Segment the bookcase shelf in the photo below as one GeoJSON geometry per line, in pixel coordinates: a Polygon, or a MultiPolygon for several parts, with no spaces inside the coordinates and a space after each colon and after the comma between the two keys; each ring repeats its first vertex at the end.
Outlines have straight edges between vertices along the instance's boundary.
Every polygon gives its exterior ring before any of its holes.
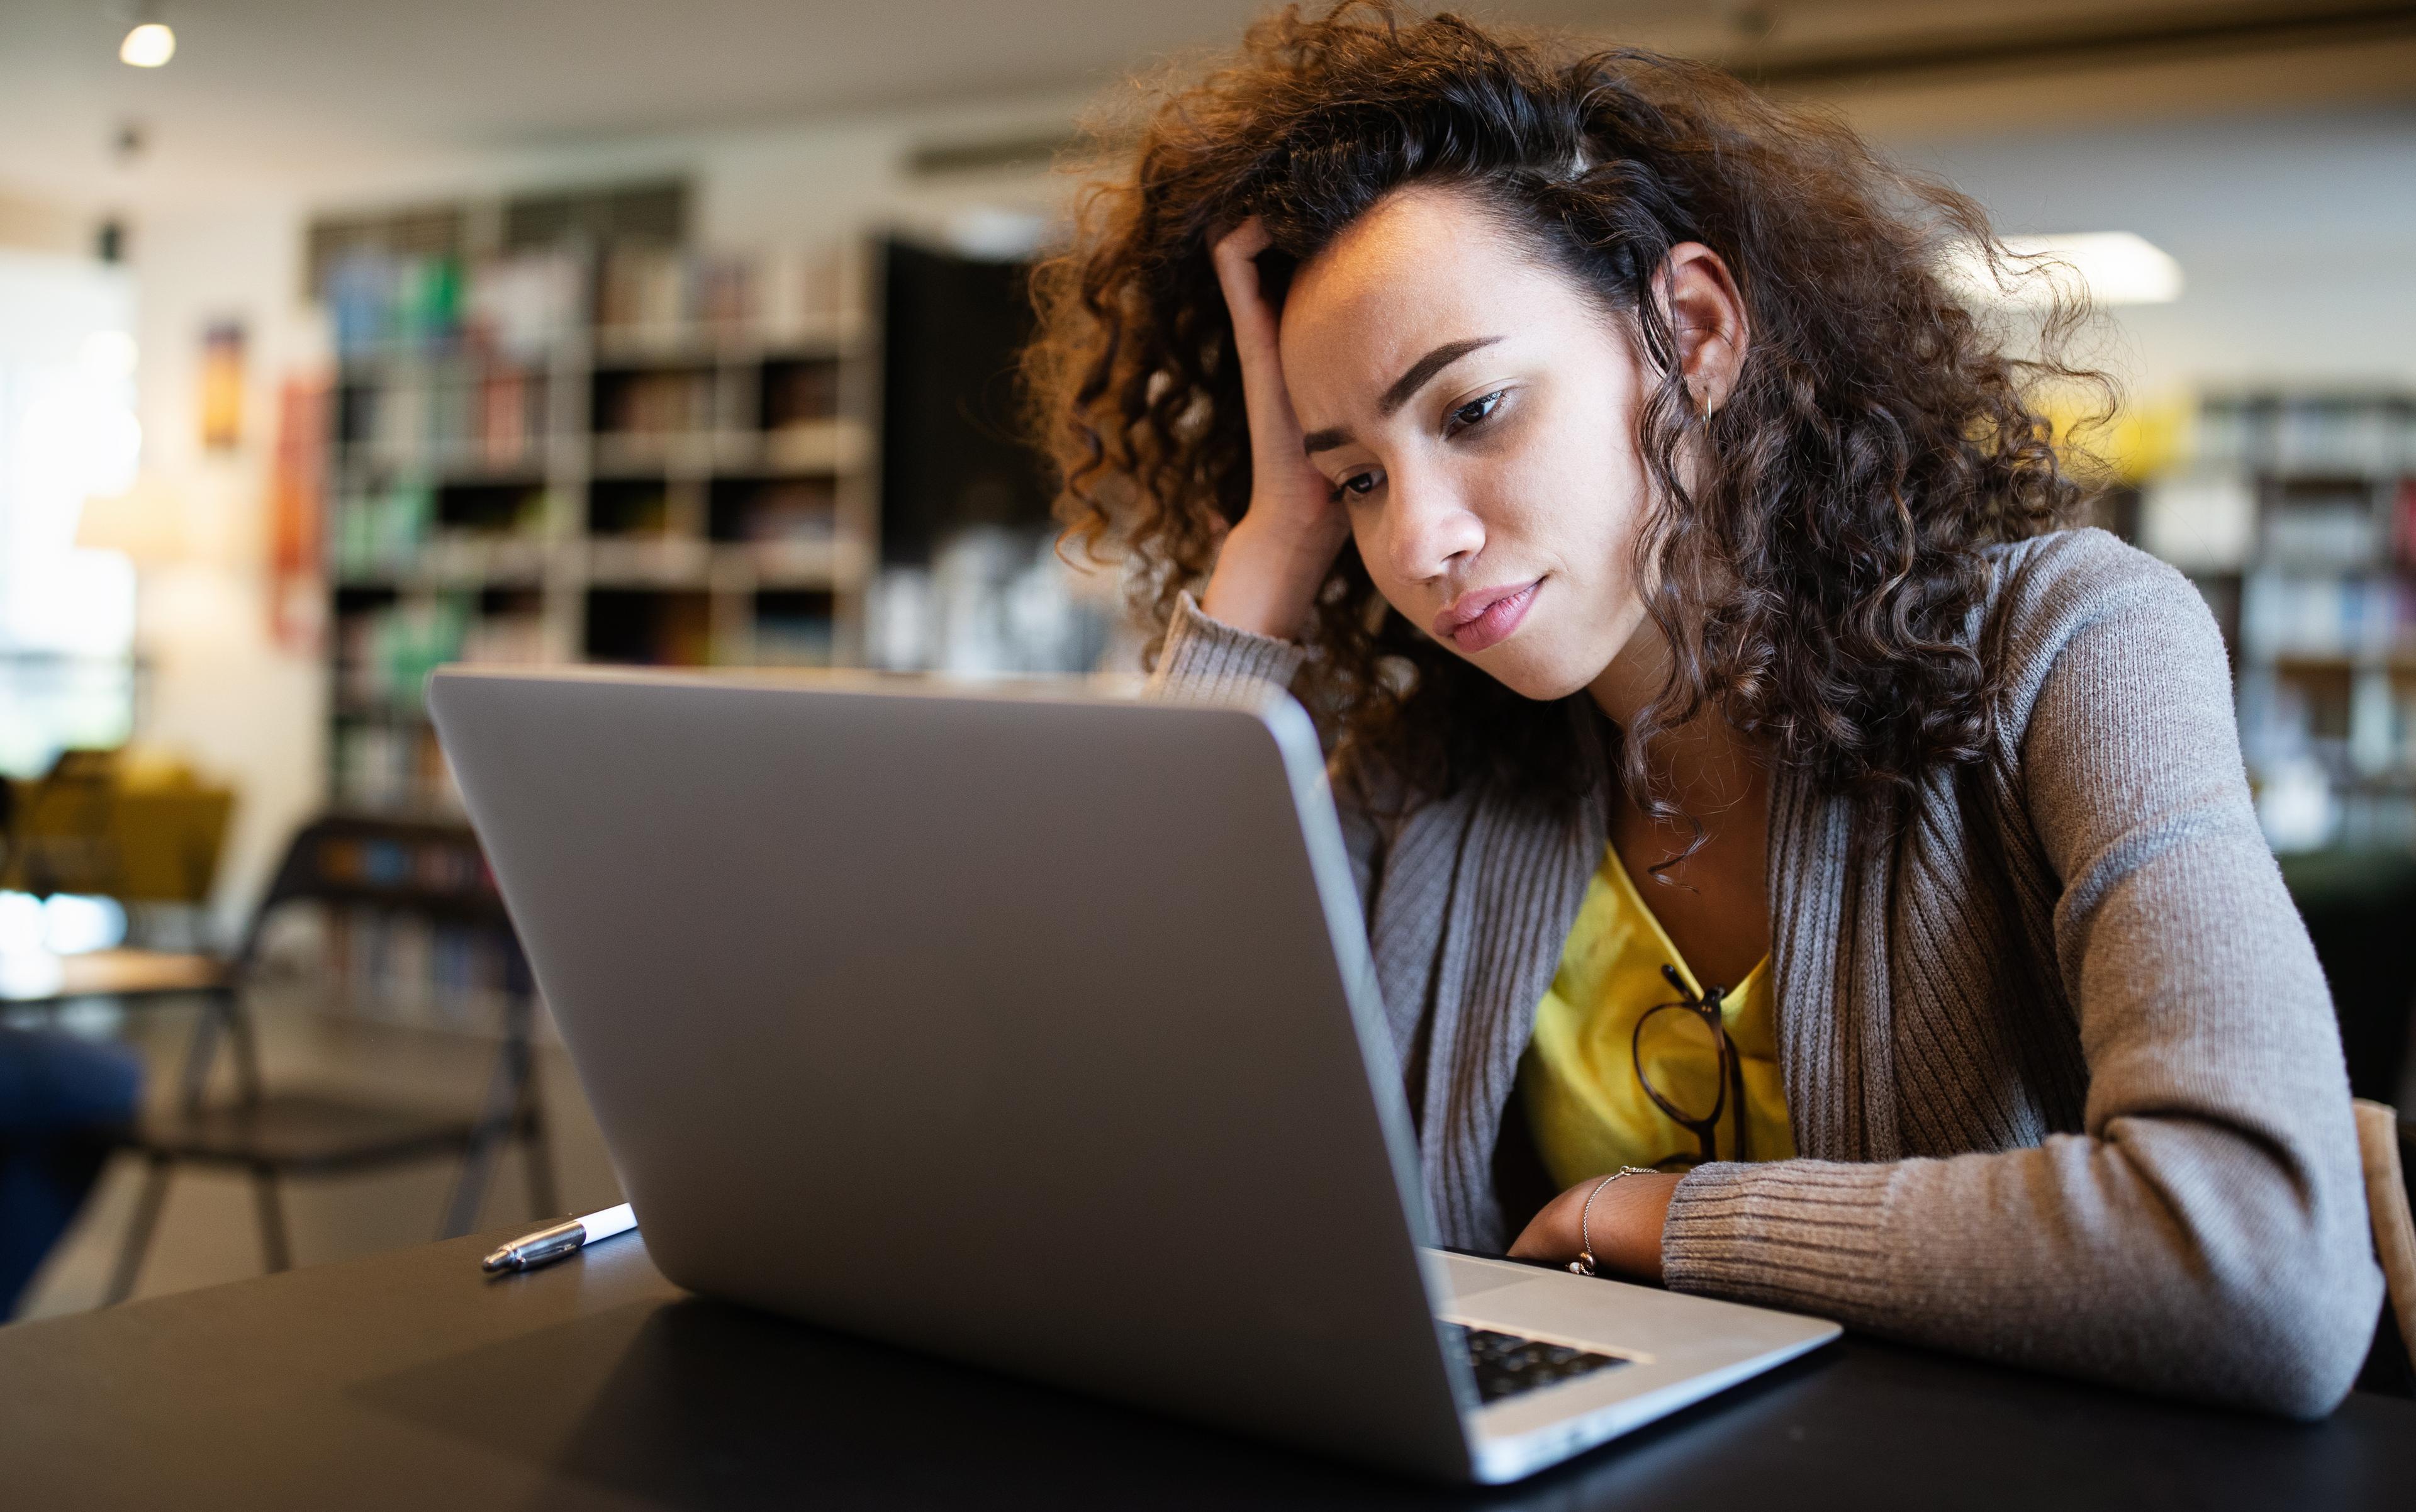
{"type": "MultiPolygon", "coordinates": [[[[404,252],[356,244],[319,273],[339,336],[325,534],[331,600],[329,790],[339,808],[438,813],[459,808],[421,702],[426,672],[449,660],[525,665],[596,661],[673,666],[824,666],[861,658],[867,595],[878,565],[879,345],[868,245],[740,256],[657,245],[530,249],[465,247],[404,252]]],[[[464,213],[461,226],[494,225],[499,218],[464,213]]]]}
{"type": "Polygon", "coordinates": [[[2187,570],[2214,612],[2234,657],[2242,746],[2270,838],[2279,849],[2416,844],[2416,394],[2275,391],[2211,396],[2201,403],[2189,459],[2147,488],[2142,503],[2142,543],[2187,570]]]}

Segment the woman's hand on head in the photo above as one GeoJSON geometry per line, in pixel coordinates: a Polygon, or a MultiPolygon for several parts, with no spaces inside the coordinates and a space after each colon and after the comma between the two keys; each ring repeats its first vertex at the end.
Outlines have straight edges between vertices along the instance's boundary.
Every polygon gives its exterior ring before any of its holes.
{"type": "Polygon", "coordinates": [[[1589,1232],[1597,1271],[1658,1281],[1662,1276],[1661,1245],[1667,1212],[1683,1175],[1655,1172],[1624,1176],[1604,1186],[1602,1177],[1590,1178],[1567,1188],[1538,1213],[1507,1251],[1513,1258],[1567,1263],[1575,1260],[1585,1247],[1589,1232]],[[1586,1199],[1600,1187],[1589,1218],[1584,1215],[1586,1199]]]}
{"type": "Polygon", "coordinates": [[[1210,616],[1238,627],[1288,640],[1301,633],[1314,598],[1351,527],[1329,480],[1309,463],[1282,373],[1277,346],[1278,316],[1262,291],[1255,260],[1270,244],[1264,226],[1255,216],[1218,239],[1210,251],[1229,310],[1243,382],[1253,462],[1251,500],[1243,519],[1230,530],[1200,605],[1210,616]]]}

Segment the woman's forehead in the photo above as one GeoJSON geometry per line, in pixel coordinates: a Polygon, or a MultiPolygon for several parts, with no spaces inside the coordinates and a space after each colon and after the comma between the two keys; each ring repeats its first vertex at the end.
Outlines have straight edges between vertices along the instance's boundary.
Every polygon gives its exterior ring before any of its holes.
{"type": "Polygon", "coordinates": [[[1581,295],[1566,278],[1537,264],[1502,226],[1495,212],[1465,194],[1437,189],[1410,189],[1382,201],[1294,274],[1279,327],[1281,354],[1296,400],[1355,410],[1370,405],[1410,362],[1444,341],[1532,338],[1583,313],[1581,295]]]}
{"type": "Polygon", "coordinates": [[[1473,274],[1500,271],[1518,259],[1518,249],[1495,212],[1467,193],[1441,188],[1411,187],[1386,195],[1299,267],[1292,278],[1289,300],[1295,304],[1305,297],[1325,302],[1390,297],[1406,302],[1442,287],[1458,284],[1473,274]]]}

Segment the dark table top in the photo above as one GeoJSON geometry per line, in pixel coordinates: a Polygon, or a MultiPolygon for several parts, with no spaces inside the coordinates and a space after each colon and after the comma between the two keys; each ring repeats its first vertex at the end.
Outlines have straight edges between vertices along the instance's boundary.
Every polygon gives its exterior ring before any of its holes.
{"type": "Polygon", "coordinates": [[[1518,1487],[1467,1491],[1404,1481],[879,1347],[681,1293],[661,1278],[634,1234],[539,1272],[489,1280],[476,1263],[496,1237],[472,1238],[137,1303],[107,1311],[0,1328],[0,1504],[29,1508],[668,1508],[1146,1505],[1153,1507],[1525,1507],[1797,1512],[1819,1507],[2374,1507],[2416,1505],[2416,1403],[2358,1394],[2327,1422],[2304,1426],[2194,1408],[1852,1338],[1518,1487]]]}

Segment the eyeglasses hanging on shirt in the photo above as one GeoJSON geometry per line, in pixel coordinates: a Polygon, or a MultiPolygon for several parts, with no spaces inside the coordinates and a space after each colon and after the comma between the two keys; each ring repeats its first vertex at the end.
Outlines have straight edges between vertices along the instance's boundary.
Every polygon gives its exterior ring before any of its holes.
{"type": "MultiPolygon", "coordinates": [[[[1735,1111],[1734,1147],[1729,1158],[1750,1160],[1742,1062],[1726,1031],[1721,1008],[1728,990],[1714,986],[1698,996],[1689,990],[1674,965],[1665,964],[1661,972],[1681,997],[1651,1008],[1637,1021],[1631,1040],[1631,1060],[1643,1091],[1663,1112],[1698,1138],[1701,1153],[1695,1162],[1676,1157],[1682,1164],[1707,1163],[1720,1159],[1718,1133],[1721,1121],[1731,1107],[1735,1111]],[[1699,1023],[1708,1032],[1716,1064],[1716,1093],[1708,1112],[1697,1116],[1655,1085],[1646,1067],[1645,1041],[1647,1026],[1672,1011],[1682,1016],[1678,1023],[1699,1023]]],[[[1664,1020],[1664,1032],[1677,1026],[1664,1020]]]]}

